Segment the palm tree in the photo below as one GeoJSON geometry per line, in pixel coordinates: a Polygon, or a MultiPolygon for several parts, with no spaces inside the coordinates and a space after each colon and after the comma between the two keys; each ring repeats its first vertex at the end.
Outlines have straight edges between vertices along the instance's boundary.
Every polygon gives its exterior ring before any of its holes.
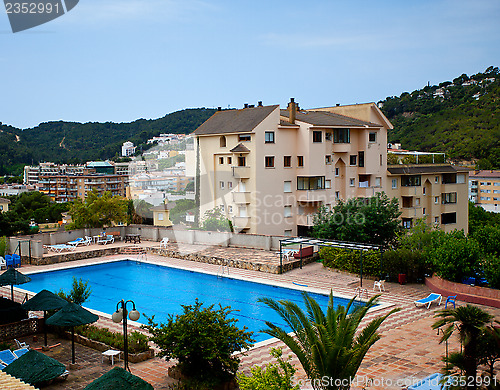
{"type": "MultiPolygon", "coordinates": [[[[465,306],[441,310],[434,316],[440,319],[433,324],[433,329],[438,329],[446,325],[440,343],[448,340],[457,328],[459,339],[463,346],[463,351],[453,353],[443,359],[447,364],[445,371],[446,374],[452,374],[458,372],[462,373],[467,378],[476,378],[477,369],[481,356],[478,346],[482,337],[486,330],[486,326],[491,323],[494,318],[491,314],[473,305],[468,304],[465,306]]],[[[475,381],[468,381],[467,388],[475,389],[477,387],[475,381]]]]}
{"type": "Polygon", "coordinates": [[[307,314],[295,303],[284,300],[278,302],[269,298],[260,298],[259,300],[275,310],[294,332],[295,336],[290,335],[283,329],[267,321],[268,328],[262,331],[285,343],[298,358],[311,382],[314,389],[350,389],[350,379],[353,379],[365,355],[369,349],[380,337],[377,331],[380,326],[387,317],[400,309],[393,309],[387,314],[371,321],[364,329],[357,333],[360,324],[370,308],[374,306],[379,295],[372,297],[365,305],[353,307],[354,297],[346,307],[340,306],[334,309],[333,294],[330,294],[326,315],[315,300],[306,293],[302,293],[307,310],[307,314]]]}

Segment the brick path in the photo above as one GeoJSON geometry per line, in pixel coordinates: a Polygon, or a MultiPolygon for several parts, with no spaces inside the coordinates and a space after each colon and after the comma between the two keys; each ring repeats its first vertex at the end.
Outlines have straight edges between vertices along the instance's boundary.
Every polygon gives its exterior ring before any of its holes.
{"type": "MultiPolygon", "coordinates": [[[[421,379],[428,375],[439,371],[442,365],[440,360],[444,352],[444,346],[438,343],[439,337],[431,327],[436,306],[430,310],[414,307],[413,301],[428,295],[429,291],[424,285],[400,285],[386,282],[386,291],[382,295],[381,301],[391,306],[368,315],[364,323],[389,310],[393,307],[400,307],[401,311],[389,317],[381,328],[382,337],[367,354],[358,373],[361,379],[371,378],[375,380],[394,380],[392,386],[386,382],[382,384],[376,382],[365,384],[366,389],[400,389],[404,387],[395,385],[397,379],[421,379]]],[[[324,269],[320,263],[313,263],[304,267],[279,275],[234,268],[230,268],[230,276],[270,282],[290,284],[295,282],[328,292],[332,289],[334,293],[351,297],[355,294],[355,288],[359,283],[359,279],[353,276],[324,269]]],[[[73,371],[66,382],[45,387],[49,389],[82,389],[90,382],[112,367],[109,362],[101,363],[101,353],[77,344],[77,362],[81,366],[73,371]]],[[[146,362],[130,365],[132,372],[152,384],[155,389],[167,389],[172,380],[166,375],[167,368],[172,365],[157,357],[146,362]]],[[[198,247],[192,244],[184,250],[198,250],[203,253],[215,253],[219,256],[236,256],[257,261],[280,261],[274,253],[250,249],[198,247]]],[[[269,348],[273,346],[285,347],[279,341],[268,345],[250,350],[241,360],[240,371],[248,372],[253,365],[264,365],[270,362],[269,348]]],[[[216,273],[219,266],[147,254],[148,262],[216,273]]],[[[23,266],[21,272],[28,272],[32,270],[51,269],[71,265],[89,264],[122,259],[123,255],[105,257],[44,266],[23,266]]],[[[64,339],[57,359],[64,364],[69,364],[70,343],[64,339]]],[[[98,325],[117,331],[121,331],[121,326],[101,316],[98,325]]],[[[297,378],[305,381],[305,375],[295,357],[292,361],[298,369],[297,378]]],[[[368,296],[373,295],[373,281],[363,280],[363,286],[368,288],[368,296]]],[[[10,287],[2,287],[0,291],[4,296],[10,296],[10,287]]],[[[487,308],[491,313],[500,319],[500,309],[487,308]]],[[[24,294],[16,290],[16,300],[23,300],[24,294]]],[[[285,348],[284,355],[294,357],[285,348]]],[[[362,389],[360,385],[352,389],[362,389]]],[[[450,349],[455,348],[452,342],[450,349]]],[[[152,243],[144,243],[146,247],[152,243]]]]}

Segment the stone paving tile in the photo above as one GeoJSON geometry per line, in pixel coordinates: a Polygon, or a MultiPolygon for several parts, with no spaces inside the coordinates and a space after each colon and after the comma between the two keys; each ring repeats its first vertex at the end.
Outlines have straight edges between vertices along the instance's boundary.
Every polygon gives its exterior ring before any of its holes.
{"type": "MultiPolygon", "coordinates": [[[[429,291],[426,286],[409,284],[403,286],[393,283],[386,283],[386,291],[382,293],[381,300],[395,307],[401,307],[401,311],[390,316],[381,328],[381,338],[367,354],[358,373],[358,377],[364,379],[369,378],[373,381],[365,385],[366,389],[374,390],[383,389],[403,389],[394,384],[398,379],[419,379],[440,370],[444,346],[439,344],[439,337],[431,327],[437,307],[433,306],[431,310],[414,307],[413,301],[427,295],[429,291]],[[379,383],[382,379],[392,380],[393,384],[379,383]]],[[[313,263],[282,275],[278,275],[249,270],[230,268],[230,276],[261,280],[272,283],[299,283],[328,292],[331,288],[335,293],[353,297],[360,280],[355,276],[324,269],[320,263],[313,263]]],[[[77,344],[77,359],[82,359],[81,367],[73,372],[64,384],[54,384],[46,389],[82,389],[94,379],[111,368],[109,362],[101,363],[101,356],[99,352],[77,344]]],[[[279,258],[272,252],[242,248],[228,248],[193,245],[182,245],[182,251],[200,252],[225,257],[250,258],[254,261],[265,262],[279,262],[279,258]]],[[[133,373],[140,376],[152,384],[155,389],[167,389],[172,380],[166,374],[168,367],[174,363],[155,358],[146,362],[130,365],[133,373]]],[[[251,349],[245,356],[241,356],[240,372],[248,372],[253,365],[263,366],[270,362],[269,349],[273,346],[285,347],[278,341],[267,346],[251,349]]],[[[147,254],[145,260],[155,263],[216,273],[219,266],[147,254]]],[[[124,254],[100,258],[88,259],[71,262],[71,266],[97,263],[124,258],[124,254]]],[[[303,380],[307,379],[296,357],[284,347],[284,356],[290,356],[294,365],[298,368],[297,377],[303,380]]],[[[121,331],[120,325],[113,323],[108,316],[101,317],[97,324],[116,331],[121,331]]],[[[59,360],[65,364],[69,363],[69,342],[63,339],[59,360]]],[[[27,272],[36,269],[52,269],[70,264],[64,263],[37,267],[24,265],[20,271],[27,272]]],[[[391,307],[367,315],[362,325],[382,314],[388,313],[391,307]]],[[[372,281],[363,279],[363,287],[367,289],[368,298],[374,294],[372,281]]],[[[500,318],[500,309],[487,308],[496,318],[500,318]]],[[[10,297],[10,287],[1,287],[0,293],[10,297]]],[[[25,294],[16,290],[16,300],[22,300],[25,294]]],[[[141,244],[145,247],[157,245],[146,242],[141,244]]],[[[138,258],[127,254],[127,258],[138,258]]],[[[355,390],[363,388],[354,385],[355,390]]],[[[49,353],[57,354],[55,349],[49,353]]],[[[131,331],[136,329],[131,325],[131,331]]]]}

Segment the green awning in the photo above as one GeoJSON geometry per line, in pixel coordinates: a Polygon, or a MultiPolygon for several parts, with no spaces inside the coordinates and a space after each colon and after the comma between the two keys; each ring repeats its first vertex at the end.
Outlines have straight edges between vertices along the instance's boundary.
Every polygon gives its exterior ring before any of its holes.
{"type": "Polygon", "coordinates": [[[60,309],[65,306],[68,302],[62,298],[55,294],[47,290],[42,290],[33,297],[24,303],[21,307],[26,310],[31,311],[42,311],[55,310],[60,309]]]}
{"type": "Polygon", "coordinates": [[[99,319],[99,317],[79,305],[72,302],[68,302],[64,307],[49,318],[46,322],[48,325],[52,325],[64,327],[73,327],[87,324],[95,322],[99,319]]]}
{"type": "Polygon", "coordinates": [[[132,374],[120,367],[116,367],[114,368],[95,380],[87,386],[84,390],[154,390],[153,386],[139,377],[132,374]]]}
{"type": "Polygon", "coordinates": [[[4,372],[25,382],[33,385],[54,379],[63,374],[66,370],[65,366],[56,360],[42,353],[35,350],[30,350],[3,369],[4,372]]]}

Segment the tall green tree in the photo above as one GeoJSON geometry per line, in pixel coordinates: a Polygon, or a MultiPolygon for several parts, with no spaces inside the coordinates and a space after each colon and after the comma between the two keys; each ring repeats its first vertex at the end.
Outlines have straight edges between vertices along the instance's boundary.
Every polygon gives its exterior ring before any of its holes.
{"type": "Polygon", "coordinates": [[[125,198],[118,196],[112,196],[109,191],[104,192],[101,197],[96,191],[92,191],[87,196],[84,201],[78,198],[70,206],[69,212],[72,218],[73,222],[69,224],[68,229],[88,228],[110,226],[114,223],[122,223],[127,221],[128,202],[125,198]]]}
{"type": "Polygon", "coordinates": [[[380,337],[377,331],[386,318],[400,309],[393,309],[387,314],[374,319],[358,332],[360,324],[368,312],[370,308],[374,306],[379,295],[372,297],[365,305],[354,307],[354,297],[346,307],[342,306],[335,307],[331,292],[326,313],[325,314],[317,302],[306,293],[302,293],[306,308],[306,313],[294,302],[283,300],[278,302],[270,298],[260,298],[259,301],[264,303],[274,310],[292,330],[295,336],[291,336],[287,331],[266,320],[267,327],[264,332],[284,342],[298,358],[312,385],[315,390],[345,390],[350,388],[350,382],[355,376],[364,357],[370,348],[380,337]]]}
{"type": "Polygon", "coordinates": [[[460,306],[456,308],[452,308],[439,311],[434,317],[440,318],[432,325],[432,329],[438,329],[445,326],[440,343],[447,341],[458,329],[458,336],[463,348],[461,352],[453,352],[443,359],[447,364],[444,370],[445,375],[451,375],[465,377],[467,385],[465,386],[452,387],[456,388],[477,389],[477,383],[476,379],[478,372],[478,367],[482,356],[484,356],[480,348],[481,340],[484,336],[488,325],[492,323],[494,316],[476,306],[468,304],[465,306],[460,306]],[[475,380],[468,380],[473,377],[475,380]]]}
{"type": "Polygon", "coordinates": [[[399,210],[398,200],[396,198],[390,199],[383,191],[372,197],[362,199],[356,198],[352,198],[345,201],[339,200],[338,204],[331,210],[321,207],[313,220],[314,224],[312,232],[313,236],[319,238],[368,243],[386,246],[395,240],[397,233],[402,229],[399,217],[401,213],[399,210]]]}

